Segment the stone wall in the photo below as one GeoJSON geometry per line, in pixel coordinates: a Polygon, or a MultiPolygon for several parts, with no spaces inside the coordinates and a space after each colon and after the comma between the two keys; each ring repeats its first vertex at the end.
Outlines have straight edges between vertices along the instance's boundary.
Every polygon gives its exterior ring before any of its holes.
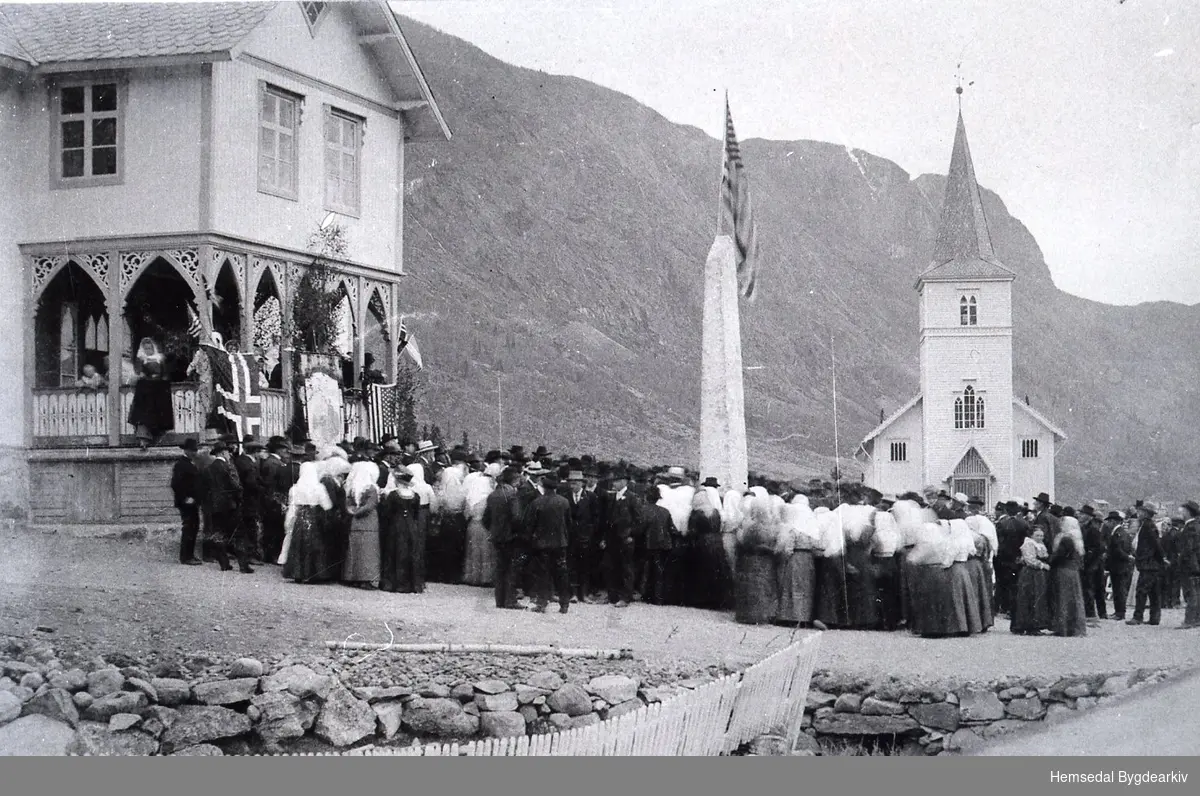
{"type": "Polygon", "coordinates": [[[273,753],[512,736],[552,732],[600,723],[699,684],[699,680],[646,688],[627,674],[602,674],[585,679],[568,672],[569,679],[550,669],[524,674],[519,681],[492,679],[429,682],[422,685],[351,685],[361,677],[285,660],[269,668],[256,659],[243,658],[194,678],[162,677],[137,665],[118,667],[100,658],[69,668],[48,644],[9,642],[0,656],[0,750],[20,748],[22,743],[42,743],[44,754],[117,755],[199,755],[273,753]]]}

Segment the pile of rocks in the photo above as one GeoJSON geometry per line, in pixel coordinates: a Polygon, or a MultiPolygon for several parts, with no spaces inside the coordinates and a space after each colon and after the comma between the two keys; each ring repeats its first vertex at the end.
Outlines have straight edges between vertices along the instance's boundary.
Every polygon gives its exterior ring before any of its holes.
{"type": "Polygon", "coordinates": [[[1168,669],[1144,669],[1131,672],[1059,677],[1008,677],[985,683],[974,682],[927,685],[907,683],[894,679],[876,683],[826,672],[815,673],[809,691],[802,725],[805,733],[823,748],[833,748],[841,744],[873,744],[885,738],[892,753],[933,755],[962,751],[976,744],[1038,721],[1051,721],[1105,703],[1166,678],[1173,672],[1168,669]]]}
{"type": "Polygon", "coordinates": [[[257,752],[279,753],[303,739],[340,750],[360,744],[510,736],[561,731],[620,716],[700,682],[642,689],[637,679],[621,674],[600,675],[585,681],[565,679],[556,671],[542,670],[515,682],[493,679],[447,684],[432,682],[419,686],[348,686],[338,673],[289,662],[269,669],[254,658],[237,659],[217,677],[210,666],[199,679],[157,677],[137,666],[115,667],[100,657],[69,670],[47,645],[25,649],[23,659],[0,660],[0,750],[11,749],[30,755],[28,744],[37,744],[39,754],[127,755],[207,755],[257,752]]]}

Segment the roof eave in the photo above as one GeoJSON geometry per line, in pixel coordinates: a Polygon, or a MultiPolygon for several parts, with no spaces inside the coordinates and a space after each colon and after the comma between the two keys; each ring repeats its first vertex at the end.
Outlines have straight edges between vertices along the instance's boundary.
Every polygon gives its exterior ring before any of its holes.
{"type": "Polygon", "coordinates": [[[1022,401],[1019,398],[1013,397],[1013,405],[1022,409],[1054,434],[1057,439],[1065,441],[1067,439],[1067,435],[1044,416],[1022,401]]]}
{"type": "Polygon", "coordinates": [[[954,472],[970,450],[974,449],[981,460],[987,468],[989,475],[992,480],[996,480],[997,478],[995,469],[980,450],[974,441],[967,444],[962,450],[959,455],[954,458],[954,464],[952,468],[942,481],[947,482],[953,479],[954,472]]]}
{"type": "Polygon", "coordinates": [[[38,75],[117,70],[121,69],[166,67],[227,61],[232,58],[229,50],[224,51],[158,56],[143,56],[133,57],[43,62],[29,70],[38,75]]]}
{"type": "Polygon", "coordinates": [[[903,405],[868,434],[860,443],[860,447],[872,441],[888,427],[910,410],[922,399],[924,393],[919,393],[903,405]]]}
{"type": "Polygon", "coordinates": [[[22,74],[27,74],[33,69],[35,65],[20,58],[6,55],[0,55],[0,68],[15,72],[22,74]]]}
{"type": "MultiPolygon", "coordinates": [[[[441,133],[443,139],[449,141],[452,137],[452,133],[438,105],[426,78],[414,54],[401,29],[396,14],[385,0],[376,0],[375,5],[380,8],[396,41],[400,47],[427,105],[426,110],[431,113],[441,133]]],[[[426,136],[412,136],[409,140],[425,140],[426,136]]],[[[436,136],[429,136],[429,140],[436,140],[436,136]]]]}

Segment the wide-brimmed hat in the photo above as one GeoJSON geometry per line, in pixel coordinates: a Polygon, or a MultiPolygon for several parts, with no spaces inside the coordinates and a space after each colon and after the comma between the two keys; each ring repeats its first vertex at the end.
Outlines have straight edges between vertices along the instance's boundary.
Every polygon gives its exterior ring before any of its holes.
{"type": "Polygon", "coordinates": [[[194,438],[188,437],[178,446],[186,452],[191,452],[193,453],[198,452],[199,448],[198,441],[194,438]]]}
{"type": "Polygon", "coordinates": [[[260,450],[264,448],[262,441],[257,439],[254,435],[247,435],[241,440],[240,444],[243,449],[248,451],[253,450],[260,450]]]}
{"type": "Polygon", "coordinates": [[[537,460],[527,463],[522,472],[528,476],[545,476],[549,471],[540,464],[537,460]]]}
{"type": "Polygon", "coordinates": [[[437,450],[438,446],[433,442],[429,440],[423,440],[418,443],[417,449],[418,453],[425,453],[437,450]]]}
{"type": "Polygon", "coordinates": [[[1200,504],[1193,500],[1188,500],[1181,504],[1181,508],[1187,509],[1195,516],[1200,516],[1200,504]]]}
{"type": "Polygon", "coordinates": [[[1093,506],[1089,505],[1085,505],[1081,507],[1081,508],[1079,513],[1088,515],[1089,516],[1095,516],[1095,510],[1093,506]]]}
{"type": "Polygon", "coordinates": [[[1046,492],[1040,492],[1034,499],[1035,501],[1040,503],[1046,506],[1051,506],[1052,502],[1049,496],[1046,492]]]}
{"type": "Polygon", "coordinates": [[[500,461],[503,457],[501,450],[494,449],[489,451],[485,454],[484,461],[485,464],[489,464],[500,461]]]}
{"type": "Polygon", "coordinates": [[[553,454],[543,445],[539,445],[533,454],[533,458],[538,459],[544,459],[549,457],[553,454]]]}
{"type": "Polygon", "coordinates": [[[580,470],[569,470],[566,479],[568,481],[584,481],[584,473],[580,470]]]}
{"type": "Polygon", "coordinates": [[[894,505],[897,501],[897,496],[893,494],[885,494],[880,497],[878,502],[885,503],[889,505],[894,505]]]}
{"type": "Polygon", "coordinates": [[[959,492],[953,494],[952,499],[959,504],[966,505],[969,501],[969,497],[965,493],[959,492]]]}
{"type": "Polygon", "coordinates": [[[1123,519],[1123,518],[1120,512],[1116,510],[1112,510],[1108,512],[1106,519],[1115,520],[1119,520],[1123,519]]]}
{"type": "Polygon", "coordinates": [[[1149,501],[1144,501],[1138,508],[1139,510],[1147,513],[1152,516],[1156,514],[1158,510],[1157,505],[1149,501]]]}
{"type": "Polygon", "coordinates": [[[229,445],[222,439],[219,439],[213,443],[210,449],[210,453],[213,455],[229,451],[230,449],[229,445]]]}
{"type": "Polygon", "coordinates": [[[672,466],[667,469],[666,476],[669,479],[678,481],[682,480],[686,475],[685,467],[680,466],[672,466]]]}
{"type": "Polygon", "coordinates": [[[624,480],[628,481],[630,477],[630,474],[625,467],[613,467],[609,474],[609,478],[613,481],[624,480]]]}
{"type": "Polygon", "coordinates": [[[1019,503],[1015,500],[1011,500],[1004,503],[1004,509],[1011,513],[1017,513],[1021,511],[1021,507],[1019,503]]]}
{"type": "Polygon", "coordinates": [[[720,488],[720,484],[718,479],[714,476],[710,476],[705,479],[701,485],[703,487],[720,488]]]}

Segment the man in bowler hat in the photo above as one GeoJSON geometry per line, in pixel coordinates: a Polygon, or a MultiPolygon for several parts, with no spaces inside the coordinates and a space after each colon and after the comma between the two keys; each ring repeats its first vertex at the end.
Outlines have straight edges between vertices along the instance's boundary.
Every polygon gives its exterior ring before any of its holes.
{"type": "Polygon", "coordinates": [[[180,513],[182,529],[179,563],[186,565],[198,565],[202,563],[196,556],[195,549],[200,519],[200,471],[195,461],[199,451],[199,447],[196,439],[189,437],[181,444],[182,454],[173,466],[171,482],[175,506],[180,513]]]}
{"type": "Polygon", "coordinates": [[[1135,559],[1138,576],[1136,591],[1134,616],[1126,624],[1137,625],[1142,624],[1147,606],[1149,607],[1149,625],[1159,625],[1161,620],[1161,576],[1166,563],[1157,526],[1153,519],[1158,510],[1153,503],[1146,501],[1138,509],[1139,522],[1135,552],[1135,559]]]}
{"type": "Polygon", "coordinates": [[[545,612],[552,587],[557,593],[561,614],[568,613],[571,594],[566,555],[570,532],[571,514],[569,501],[557,492],[558,482],[552,474],[543,478],[541,486],[542,492],[525,510],[522,522],[529,531],[535,575],[535,602],[534,611],[545,612]]]}

